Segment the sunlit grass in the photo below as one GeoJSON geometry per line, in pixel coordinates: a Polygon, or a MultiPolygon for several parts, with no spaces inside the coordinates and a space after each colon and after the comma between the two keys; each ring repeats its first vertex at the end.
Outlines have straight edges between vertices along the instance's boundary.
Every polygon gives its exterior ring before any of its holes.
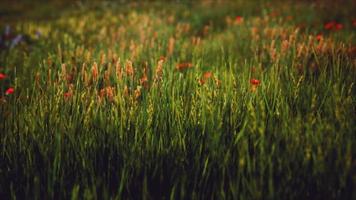
{"type": "Polygon", "coordinates": [[[200,4],[111,4],[94,7],[84,4],[78,9],[69,9],[64,16],[44,21],[27,20],[14,23],[11,30],[29,38],[11,47],[6,43],[0,53],[0,118],[0,195],[6,198],[90,198],[203,199],[352,199],[355,179],[355,72],[354,24],[351,19],[342,18],[330,28],[324,27],[330,20],[311,12],[312,6],[302,3],[286,14],[284,3],[263,6],[252,3],[207,3],[200,4]]]}

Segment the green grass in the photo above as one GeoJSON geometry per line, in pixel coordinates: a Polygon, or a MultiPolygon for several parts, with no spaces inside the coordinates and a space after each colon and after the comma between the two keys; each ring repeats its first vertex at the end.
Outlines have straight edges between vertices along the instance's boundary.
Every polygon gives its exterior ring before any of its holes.
{"type": "Polygon", "coordinates": [[[32,38],[31,43],[23,42],[11,49],[2,49],[0,53],[0,72],[8,76],[0,82],[0,199],[7,199],[188,199],[355,199],[356,160],[355,48],[355,28],[352,24],[354,3],[347,6],[328,9],[328,4],[301,2],[290,8],[287,2],[276,1],[272,3],[257,2],[227,1],[220,3],[141,3],[121,4],[99,2],[78,4],[67,7],[63,12],[50,5],[38,5],[35,11],[25,11],[29,17],[7,18],[0,25],[1,31],[8,22],[18,32],[32,38]],[[343,24],[343,29],[336,31],[323,30],[324,24],[333,20],[343,24]],[[192,67],[184,70],[177,69],[183,63],[191,63],[192,67]],[[6,95],[4,90],[14,86],[15,93],[6,95]],[[243,16],[241,24],[235,22],[235,16],[243,16]],[[259,80],[257,87],[251,84],[251,79],[259,80]],[[323,35],[321,42],[316,39],[317,33],[323,35]],[[36,40],[35,32],[40,30],[41,36],[36,40]],[[130,61],[135,73],[130,76],[130,61]],[[212,76],[204,78],[205,72],[212,72],[212,76]],[[52,17],[46,20],[49,10],[52,17]]]}

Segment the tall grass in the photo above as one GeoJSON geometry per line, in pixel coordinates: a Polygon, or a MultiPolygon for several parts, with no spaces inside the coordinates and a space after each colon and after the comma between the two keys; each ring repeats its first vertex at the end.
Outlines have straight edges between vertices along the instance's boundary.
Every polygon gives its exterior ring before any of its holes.
{"type": "Polygon", "coordinates": [[[9,76],[1,82],[2,102],[0,108],[0,198],[60,199],[65,198],[104,199],[159,199],[354,199],[355,175],[355,57],[352,25],[345,18],[344,29],[337,31],[325,31],[317,27],[297,28],[298,12],[303,12],[317,22],[324,21],[309,13],[307,4],[300,4],[299,10],[291,11],[291,16],[270,14],[271,10],[285,8],[282,3],[271,9],[253,10],[257,5],[247,3],[242,23],[235,20],[243,4],[211,4],[198,5],[188,5],[132,4],[125,7],[86,8],[49,21],[16,23],[16,30],[33,38],[37,29],[42,35],[31,44],[25,43],[1,52],[2,71],[9,76]],[[5,95],[4,90],[11,86],[15,88],[14,94],[5,95]],[[316,36],[321,30],[323,34],[322,39],[316,36]]]}

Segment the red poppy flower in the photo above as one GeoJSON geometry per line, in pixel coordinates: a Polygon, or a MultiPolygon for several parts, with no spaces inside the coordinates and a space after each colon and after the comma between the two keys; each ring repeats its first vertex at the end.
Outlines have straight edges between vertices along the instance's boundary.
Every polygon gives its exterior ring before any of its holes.
{"type": "Polygon", "coordinates": [[[250,80],[250,83],[255,86],[258,86],[260,84],[260,80],[256,79],[254,79],[254,78],[250,80]]]}
{"type": "Polygon", "coordinates": [[[324,25],[324,29],[329,30],[333,29],[336,24],[335,21],[330,21],[332,22],[329,22],[324,25]]]}
{"type": "Polygon", "coordinates": [[[64,93],[64,95],[65,98],[69,98],[73,95],[72,94],[71,92],[68,92],[64,93]]]}
{"type": "Polygon", "coordinates": [[[206,79],[210,78],[213,74],[212,72],[206,72],[203,74],[203,78],[206,79]]]}
{"type": "Polygon", "coordinates": [[[243,21],[244,20],[242,16],[236,16],[235,20],[236,24],[241,24],[243,21]]]}
{"type": "Polygon", "coordinates": [[[337,30],[341,30],[343,27],[344,26],[340,23],[337,23],[335,26],[336,31],[337,30]]]}
{"type": "Polygon", "coordinates": [[[6,78],[6,75],[2,73],[0,73],[0,80],[2,80],[6,78]]]}
{"type": "Polygon", "coordinates": [[[10,95],[10,94],[14,93],[14,88],[10,87],[11,88],[8,88],[5,92],[6,95],[10,95]]]}
{"type": "Polygon", "coordinates": [[[322,34],[318,34],[317,36],[316,34],[316,40],[319,41],[323,39],[323,35],[322,34]]]}

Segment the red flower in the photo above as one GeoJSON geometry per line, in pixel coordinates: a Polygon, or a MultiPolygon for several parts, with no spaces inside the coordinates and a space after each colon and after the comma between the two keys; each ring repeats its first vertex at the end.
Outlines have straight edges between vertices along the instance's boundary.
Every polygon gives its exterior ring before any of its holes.
{"type": "Polygon", "coordinates": [[[210,78],[213,74],[212,72],[206,72],[203,74],[203,78],[206,79],[210,78]]]}
{"type": "Polygon", "coordinates": [[[260,80],[256,79],[254,79],[254,78],[250,80],[250,83],[255,86],[258,86],[260,84],[260,80]]]}
{"type": "Polygon", "coordinates": [[[353,19],[352,22],[352,26],[355,27],[356,27],[356,19],[353,19]]]}
{"type": "Polygon", "coordinates": [[[0,73],[0,80],[2,80],[6,78],[6,75],[2,73],[0,73]]]}
{"type": "Polygon", "coordinates": [[[244,18],[241,16],[236,16],[235,20],[236,24],[241,24],[243,22],[244,18]]]}
{"type": "Polygon", "coordinates": [[[72,93],[71,92],[68,92],[64,93],[64,96],[66,99],[71,97],[72,95],[72,93]]]}
{"type": "Polygon", "coordinates": [[[14,88],[10,87],[11,88],[8,88],[5,92],[6,95],[10,95],[10,94],[14,93],[14,88]]]}
{"type": "Polygon", "coordinates": [[[323,39],[323,35],[322,34],[318,34],[317,36],[316,34],[316,40],[319,41],[323,39]]]}
{"type": "Polygon", "coordinates": [[[343,27],[344,26],[340,23],[337,23],[335,26],[336,31],[337,30],[341,30],[343,27]]]}
{"type": "Polygon", "coordinates": [[[336,24],[335,21],[330,21],[332,22],[329,22],[324,25],[324,29],[329,30],[333,29],[336,24]]]}

